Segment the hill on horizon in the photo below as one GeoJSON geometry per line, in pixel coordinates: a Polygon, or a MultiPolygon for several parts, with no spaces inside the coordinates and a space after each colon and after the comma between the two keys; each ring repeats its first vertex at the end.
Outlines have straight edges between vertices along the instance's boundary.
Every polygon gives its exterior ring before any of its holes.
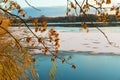
{"type": "MultiPolygon", "coordinates": [[[[63,16],[66,16],[66,7],[62,6],[58,6],[54,7],[36,7],[42,11],[39,11],[30,7],[26,8],[23,8],[23,9],[27,14],[27,16],[35,17],[39,17],[43,15],[49,17],[63,16]]],[[[17,11],[13,11],[12,13],[17,14],[17,11]]]]}
{"type": "MultiPolygon", "coordinates": [[[[57,7],[53,6],[55,7],[38,7],[36,8],[42,10],[40,11],[39,11],[30,7],[26,8],[23,8],[23,9],[27,14],[27,16],[35,17],[39,17],[43,15],[47,17],[61,17],[66,16],[67,7],[65,6],[55,6],[57,7]]],[[[73,15],[71,14],[75,14],[75,12],[72,8],[70,14],[73,15]]],[[[96,10],[92,9],[91,8],[90,13],[94,13],[95,11],[96,10]]],[[[13,11],[12,13],[17,14],[17,11],[13,11]]],[[[78,11],[79,13],[79,8],[78,11]]]]}

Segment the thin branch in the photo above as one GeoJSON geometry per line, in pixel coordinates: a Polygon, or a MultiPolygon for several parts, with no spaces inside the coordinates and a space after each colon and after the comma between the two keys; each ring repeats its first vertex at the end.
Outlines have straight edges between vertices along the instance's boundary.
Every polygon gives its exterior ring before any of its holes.
{"type": "MultiPolygon", "coordinates": [[[[38,39],[40,38],[30,29],[30,28],[27,24],[22,18],[17,15],[11,13],[6,10],[5,10],[1,8],[0,9],[12,16],[14,16],[20,19],[25,25],[34,36],[38,39]]],[[[56,55],[51,51],[48,49],[48,50],[52,55],[53,56],[61,60],[61,62],[64,58],[62,56],[62,58],[57,55],[56,55]]],[[[74,65],[70,63],[65,61],[67,64],[72,65],[74,65]]],[[[41,44],[45,47],[46,47],[44,43],[41,44]]]]}
{"type": "Polygon", "coordinates": [[[3,27],[0,26],[0,28],[7,32],[17,43],[17,45],[18,43],[21,48],[23,47],[21,45],[16,38],[7,30],[3,27]]]}
{"type": "Polygon", "coordinates": [[[83,5],[85,1],[86,0],[83,0],[82,4],[81,5],[82,7],[83,5]]]}
{"type": "MultiPolygon", "coordinates": [[[[111,45],[111,43],[106,34],[98,27],[96,27],[105,37],[109,44],[111,45]]],[[[89,21],[90,19],[86,13],[84,12],[82,8],[77,1],[78,0],[75,0],[76,3],[82,11],[85,16],[86,16],[89,21]]],[[[95,26],[93,22],[90,23],[94,26],[95,26]]],[[[96,10],[97,8],[93,6],[96,10]]]]}
{"type": "Polygon", "coordinates": [[[25,25],[33,35],[37,38],[39,37],[30,29],[30,28],[24,20],[19,16],[11,13],[6,10],[5,10],[1,8],[0,9],[12,16],[14,16],[20,19],[25,25]]]}
{"type": "Polygon", "coordinates": [[[96,27],[105,37],[107,40],[110,45],[111,43],[107,35],[98,27],[96,27]]]}
{"type": "Polygon", "coordinates": [[[78,16],[77,9],[78,8],[74,9],[77,16],[78,16]]]}
{"type": "MultiPolygon", "coordinates": [[[[112,44],[108,37],[105,33],[106,32],[103,32],[100,28],[96,26],[96,27],[104,36],[110,45],[116,48],[120,49],[120,46],[114,45],[112,45],[112,44]]],[[[84,12],[82,8],[77,1],[78,0],[75,0],[76,3],[82,11],[85,16],[86,16],[89,21],[90,19],[86,13],[84,12]]],[[[94,6],[89,4],[90,6],[99,11],[98,9],[106,9],[104,8],[98,8],[94,6]]],[[[95,26],[93,22],[90,23],[94,26],[95,26]]],[[[107,8],[109,8],[108,6],[107,8]]]]}
{"type": "Polygon", "coordinates": [[[33,6],[26,0],[24,1],[31,7],[36,10],[41,11],[41,10],[33,6]]]}

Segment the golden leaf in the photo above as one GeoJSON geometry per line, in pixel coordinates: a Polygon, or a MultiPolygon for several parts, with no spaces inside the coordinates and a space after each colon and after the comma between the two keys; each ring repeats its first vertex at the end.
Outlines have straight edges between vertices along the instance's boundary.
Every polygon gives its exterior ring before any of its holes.
{"type": "Polygon", "coordinates": [[[76,9],[76,7],[71,1],[71,8],[72,8],[76,9]]]}
{"type": "Polygon", "coordinates": [[[38,32],[39,30],[39,28],[37,26],[35,29],[35,32],[38,32]]]}
{"type": "Polygon", "coordinates": [[[32,62],[36,62],[36,59],[34,58],[33,57],[32,62]]]}
{"type": "Polygon", "coordinates": [[[42,28],[43,27],[47,27],[47,23],[48,22],[44,21],[42,22],[41,23],[42,28]]]}
{"type": "Polygon", "coordinates": [[[72,58],[72,56],[70,56],[69,55],[68,60],[71,60],[72,58]]]}
{"type": "Polygon", "coordinates": [[[68,12],[72,11],[70,10],[72,9],[68,9],[68,12]]]}
{"type": "Polygon", "coordinates": [[[45,56],[48,51],[48,47],[45,47],[44,50],[44,54],[45,56]]]}
{"type": "Polygon", "coordinates": [[[3,0],[4,4],[5,3],[9,0],[3,0]]]}
{"type": "Polygon", "coordinates": [[[53,62],[56,62],[56,58],[51,58],[52,63],[53,62]]]}
{"type": "Polygon", "coordinates": [[[62,62],[62,64],[67,60],[63,59],[62,62]]]}
{"type": "Polygon", "coordinates": [[[46,28],[42,29],[39,29],[42,33],[46,31],[46,28]]]}
{"type": "Polygon", "coordinates": [[[38,42],[41,43],[42,43],[42,38],[38,38],[38,42]]]}
{"type": "Polygon", "coordinates": [[[68,16],[68,12],[66,12],[66,16],[68,16]]]}
{"type": "Polygon", "coordinates": [[[16,7],[18,9],[22,8],[20,6],[20,5],[17,4],[16,7]]]}
{"type": "Polygon", "coordinates": [[[26,39],[26,42],[30,43],[28,42],[32,41],[32,38],[29,37],[26,39]]]}
{"type": "Polygon", "coordinates": [[[24,17],[25,17],[26,13],[21,9],[19,9],[18,12],[20,14],[24,17]]]}
{"type": "MultiPolygon", "coordinates": [[[[3,19],[1,22],[0,26],[7,30],[8,28],[9,26],[10,28],[10,19],[3,19]]],[[[0,28],[0,34],[2,34],[6,33],[6,31],[0,28]]]]}
{"type": "Polygon", "coordinates": [[[114,6],[110,8],[110,11],[112,11],[116,8],[114,6]]]}
{"type": "Polygon", "coordinates": [[[111,2],[111,0],[106,0],[106,4],[110,4],[111,2]]]}
{"type": "Polygon", "coordinates": [[[118,11],[116,11],[116,16],[120,15],[120,12],[118,11]]]}
{"type": "Polygon", "coordinates": [[[18,22],[18,26],[20,29],[21,26],[21,22],[19,20],[18,22]]]}
{"type": "Polygon", "coordinates": [[[116,11],[116,15],[115,15],[117,20],[120,20],[120,12],[118,11],[116,11]]]}
{"type": "Polygon", "coordinates": [[[32,43],[32,46],[36,45],[34,44],[36,43],[32,43]]]}
{"type": "Polygon", "coordinates": [[[31,58],[27,58],[27,62],[31,62],[31,58]]]}
{"type": "Polygon", "coordinates": [[[75,69],[76,69],[76,67],[73,63],[72,68],[75,69]]]}
{"type": "Polygon", "coordinates": [[[84,21],[82,24],[82,28],[87,29],[87,25],[84,21]]]}
{"type": "Polygon", "coordinates": [[[32,23],[34,27],[38,27],[37,22],[38,24],[38,18],[35,18],[32,22],[32,23]]]}

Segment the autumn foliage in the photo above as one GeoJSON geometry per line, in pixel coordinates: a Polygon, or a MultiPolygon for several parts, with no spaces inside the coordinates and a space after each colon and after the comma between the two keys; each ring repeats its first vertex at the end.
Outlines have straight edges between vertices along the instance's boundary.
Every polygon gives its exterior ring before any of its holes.
{"type": "MultiPolygon", "coordinates": [[[[31,53],[30,55],[30,50],[38,49],[43,55],[47,55],[48,54],[52,55],[51,61],[56,63],[57,59],[61,60],[62,65],[63,64],[66,63],[70,65],[72,67],[70,68],[76,69],[76,66],[73,64],[66,62],[72,59],[72,56],[69,56],[67,59],[63,57],[59,57],[58,54],[59,49],[60,45],[59,43],[60,41],[58,32],[54,29],[48,29],[47,26],[47,22],[45,18],[42,18],[39,22],[38,18],[35,18],[32,22],[32,26],[34,26],[34,31],[32,30],[31,29],[24,20],[23,17],[27,16],[24,10],[23,11],[19,4],[14,1],[10,0],[2,0],[4,1],[0,3],[3,3],[4,5],[8,2],[10,3],[8,6],[4,7],[0,7],[1,11],[0,12],[0,45],[3,45],[1,46],[0,47],[0,80],[27,80],[31,79],[35,80],[38,79],[39,75],[38,77],[34,64],[36,61],[36,59],[32,57],[31,53]],[[28,30],[23,32],[27,35],[17,37],[10,32],[9,29],[8,29],[13,22],[12,21],[17,18],[18,20],[17,24],[20,29],[22,23],[23,24],[24,24],[27,29],[28,30]],[[19,15],[17,15],[10,13],[10,12],[16,9],[19,15]],[[32,78],[29,76],[32,75],[32,78]],[[40,23],[40,25],[37,24],[40,23]]],[[[95,5],[90,4],[89,0],[83,0],[82,4],[81,4],[76,0],[70,1],[72,0],[67,0],[67,9],[66,16],[69,16],[71,13],[72,8],[75,12],[76,17],[77,16],[81,15],[85,15],[88,20],[90,20],[87,16],[87,14],[91,8],[94,8],[95,10],[95,15],[99,16],[97,20],[95,21],[100,22],[107,23],[108,21],[108,15],[110,15],[106,12],[104,7],[103,4],[110,4],[111,2],[111,0],[94,0],[95,5]],[[79,10],[79,11],[76,10],[80,9],[79,10]]],[[[109,9],[112,11],[114,11],[117,19],[120,19],[120,7],[118,6],[114,6],[109,9]]],[[[54,63],[50,70],[49,74],[52,80],[56,80],[55,79],[54,75],[57,68],[56,69],[56,64],[54,63]]],[[[89,30],[86,22],[82,22],[82,28],[89,32],[89,30]]],[[[100,30],[98,25],[96,29],[100,30]]],[[[91,24],[93,24],[94,25],[92,21],[91,24]]]]}

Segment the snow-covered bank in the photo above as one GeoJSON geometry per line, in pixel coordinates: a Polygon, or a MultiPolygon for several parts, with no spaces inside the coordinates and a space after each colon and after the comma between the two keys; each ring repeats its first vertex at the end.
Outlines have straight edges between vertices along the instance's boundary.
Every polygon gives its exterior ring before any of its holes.
{"type": "Polygon", "coordinates": [[[60,32],[60,39],[61,39],[60,43],[61,45],[60,50],[67,51],[83,52],[90,52],[92,54],[105,53],[120,54],[120,49],[116,48],[117,47],[119,47],[120,45],[120,33],[109,33],[105,34],[107,35],[109,39],[113,44],[112,45],[114,46],[111,46],[105,38],[102,33],[80,33],[64,32],[60,32]],[[115,46],[116,46],[116,47],[112,47],[115,46]]]}
{"type": "MultiPolygon", "coordinates": [[[[105,36],[103,36],[103,34],[99,32],[93,32],[95,33],[89,32],[90,33],[82,32],[74,32],[58,31],[60,35],[60,49],[58,49],[63,51],[78,52],[90,52],[92,54],[106,53],[107,54],[111,53],[114,54],[120,54],[120,49],[116,48],[117,47],[112,47],[115,46],[119,47],[120,45],[120,33],[106,33],[106,35],[107,35],[109,39],[113,44],[112,44],[113,46],[111,46],[105,38],[105,36]]],[[[11,32],[13,33],[11,34],[14,34],[18,36],[24,36],[25,34],[24,35],[23,30],[15,30],[11,32]]],[[[28,35],[30,35],[29,33],[28,35]]]]}

